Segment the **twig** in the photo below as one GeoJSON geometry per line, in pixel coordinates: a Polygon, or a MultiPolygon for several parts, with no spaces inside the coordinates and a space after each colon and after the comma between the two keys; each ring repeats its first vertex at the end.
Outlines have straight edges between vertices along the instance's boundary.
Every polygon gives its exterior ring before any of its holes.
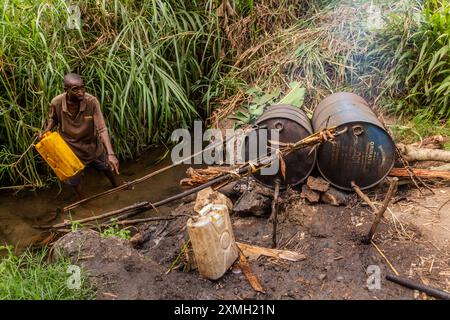
{"type": "Polygon", "coordinates": [[[371,242],[371,243],[379,253],[385,260],[388,264],[392,271],[398,276],[399,276],[399,274],[398,272],[391,263],[388,259],[378,247],[373,241],[372,239],[371,242]]]}
{"type": "Polygon", "coordinates": [[[178,218],[182,216],[183,215],[173,215],[175,216],[163,217],[153,217],[137,219],[128,220],[118,221],[112,222],[119,225],[131,225],[139,223],[154,221],[172,220],[178,218]]]}
{"type": "Polygon", "coordinates": [[[352,187],[361,199],[365,201],[371,208],[374,212],[377,212],[377,209],[373,203],[368,197],[368,196],[364,194],[360,188],[356,185],[354,181],[352,181],[351,184],[352,187]]]}
{"type": "Polygon", "coordinates": [[[372,239],[378,225],[383,215],[387,208],[389,203],[393,196],[396,190],[398,179],[394,177],[391,182],[389,188],[382,206],[378,212],[372,225],[368,235],[364,242],[368,245],[372,239]]]}
{"type": "Polygon", "coordinates": [[[189,239],[187,240],[186,240],[180,252],[176,258],[172,263],[170,267],[166,272],[165,274],[167,274],[171,272],[175,267],[178,263],[182,255],[183,255],[187,248],[190,242],[190,239],[189,239]]]}

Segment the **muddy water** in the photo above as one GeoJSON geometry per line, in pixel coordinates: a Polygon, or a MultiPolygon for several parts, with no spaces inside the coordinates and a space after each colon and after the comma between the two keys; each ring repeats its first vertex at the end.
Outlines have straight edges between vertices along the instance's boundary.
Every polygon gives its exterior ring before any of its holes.
{"type": "MultiPolygon", "coordinates": [[[[54,224],[71,218],[67,212],[56,216],[55,208],[61,208],[77,200],[73,191],[70,187],[63,185],[61,187],[55,186],[50,189],[35,191],[23,191],[16,195],[4,192],[0,193],[0,245],[14,245],[17,249],[22,250],[41,236],[43,231],[32,226],[39,225],[54,224]]],[[[150,201],[154,202],[183,191],[179,184],[179,180],[185,176],[187,165],[181,165],[153,177],[148,180],[134,186],[134,190],[125,190],[91,201],[86,204],[74,209],[70,212],[72,219],[81,219],[123,207],[142,201],[150,201]]],[[[121,162],[119,181],[131,181],[151,172],[171,164],[170,156],[159,162],[162,152],[158,150],[152,150],[134,161],[121,162]]],[[[85,170],[82,185],[84,194],[88,196],[104,191],[112,187],[104,175],[89,168],[85,170]]],[[[158,212],[143,213],[138,217],[153,215],[160,215],[167,214],[175,204],[170,204],[165,207],[158,208],[158,212]]]]}

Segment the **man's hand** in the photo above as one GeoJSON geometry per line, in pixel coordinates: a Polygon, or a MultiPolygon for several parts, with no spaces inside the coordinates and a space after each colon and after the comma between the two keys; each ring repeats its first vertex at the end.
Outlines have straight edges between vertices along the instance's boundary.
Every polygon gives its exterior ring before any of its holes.
{"type": "Polygon", "coordinates": [[[39,131],[36,135],[39,141],[40,141],[46,132],[48,132],[48,130],[43,130],[45,131],[39,131]]]}
{"type": "Polygon", "coordinates": [[[119,164],[118,160],[114,154],[109,154],[108,157],[108,161],[107,159],[108,164],[113,172],[117,174],[119,174],[119,164]]]}

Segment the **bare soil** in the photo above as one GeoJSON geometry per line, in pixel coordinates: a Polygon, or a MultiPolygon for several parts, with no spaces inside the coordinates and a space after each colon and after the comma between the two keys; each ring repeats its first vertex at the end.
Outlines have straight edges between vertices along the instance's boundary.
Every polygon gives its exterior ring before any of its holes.
{"type": "MultiPolygon", "coordinates": [[[[63,250],[89,272],[96,287],[98,299],[432,299],[427,296],[387,281],[384,277],[394,272],[373,245],[365,245],[361,241],[370,228],[374,214],[353,195],[353,199],[347,207],[336,207],[324,204],[309,205],[300,197],[299,190],[288,190],[283,194],[279,217],[278,248],[293,250],[306,255],[306,260],[295,262],[264,257],[249,261],[251,268],[266,290],[265,294],[255,292],[237,267],[232,267],[220,280],[212,281],[202,278],[196,270],[189,270],[184,254],[171,272],[167,271],[180,254],[181,249],[188,238],[185,226],[188,217],[183,216],[174,220],[155,222],[139,226],[137,230],[150,236],[148,240],[135,250],[128,241],[115,238],[102,238],[94,231],[81,231],[67,235],[56,242],[54,248],[63,250]],[[381,271],[381,289],[369,290],[367,286],[367,268],[371,265],[379,266],[381,271]]],[[[397,202],[389,208],[373,240],[400,275],[450,292],[450,200],[450,187],[434,188],[434,195],[423,195],[404,186],[399,188],[396,197],[397,202]]],[[[232,216],[234,234],[237,241],[267,247],[272,246],[272,225],[268,223],[268,217],[246,217],[232,216]]],[[[178,214],[193,214],[194,202],[180,204],[172,210],[178,214]]],[[[380,206],[386,189],[381,187],[368,195],[380,206]]]]}

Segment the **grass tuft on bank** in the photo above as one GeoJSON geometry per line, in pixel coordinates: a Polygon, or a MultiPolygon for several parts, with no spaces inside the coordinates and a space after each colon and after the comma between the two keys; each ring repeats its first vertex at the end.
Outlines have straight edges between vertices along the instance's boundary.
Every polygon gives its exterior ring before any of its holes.
{"type": "Polygon", "coordinates": [[[12,247],[0,247],[0,251],[6,251],[6,255],[0,259],[0,300],[82,300],[93,299],[95,295],[93,288],[89,285],[86,276],[82,270],[80,274],[80,289],[73,288],[71,290],[67,284],[71,281],[72,274],[67,272],[71,264],[69,260],[60,258],[52,264],[47,261],[48,253],[47,248],[36,252],[31,252],[29,249],[19,256],[14,253],[12,247]]]}

